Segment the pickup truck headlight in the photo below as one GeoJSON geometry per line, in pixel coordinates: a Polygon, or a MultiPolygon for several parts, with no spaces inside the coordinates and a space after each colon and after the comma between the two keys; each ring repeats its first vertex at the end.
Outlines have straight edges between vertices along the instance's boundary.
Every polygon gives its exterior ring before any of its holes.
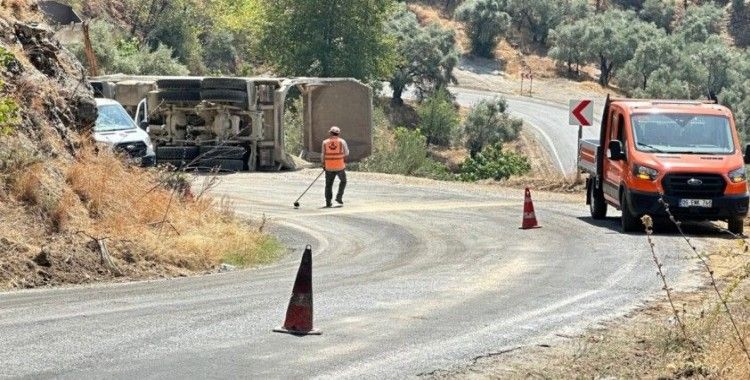
{"type": "Polygon", "coordinates": [[[637,165],[633,165],[633,175],[637,178],[645,180],[649,180],[653,181],[657,179],[659,172],[656,170],[645,166],[637,165]]]}
{"type": "Polygon", "coordinates": [[[747,179],[747,173],[745,167],[740,168],[732,171],[728,173],[729,180],[733,183],[738,183],[745,182],[747,179]]]}

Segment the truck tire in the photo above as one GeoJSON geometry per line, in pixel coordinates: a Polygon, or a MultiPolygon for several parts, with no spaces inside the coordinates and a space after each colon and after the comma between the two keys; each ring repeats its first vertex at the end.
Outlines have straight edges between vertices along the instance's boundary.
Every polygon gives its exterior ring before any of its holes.
{"type": "Polygon", "coordinates": [[[156,148],[156,152],[157,162],[164,160],[185,160],[187,163],[197,158],[200,153],[199,147],[195,146],[173,147],[175,146],[161,146],[156,148]]]}
{"type": "Polygon", "coordinates": [[[737,218],[732,218],[728,220],[728,230],[732,233],[736,235],[743,235],[744,233],[744,223],[745,219],[741,217],[735,217],[737,218]]]}
{"type": "Polygon", "coordinates": [[[245,148],[236,146],[201,146],[199,155],[200,155],[201,160],[209,160],[213,159],[222,160],[245,160],[248,151],[245,148]]]}
{"type": "Polygon", "coordinates": [[[602,191],[597,191],[594,183],[595,179],[590,179],[588,185],[589,195],[589,206],[591,215],[594,220],[602,220],[606,218],[607,210],[607,204],[604,198],[602,191]]]}
{"type": "Polygon", "coordinates": [[[180,90],[189,89],[198,90],[201,88],[202,80],[193,78],[187,78],[185,79],[165,79],[157,80],[156,84],[160,90],[180,90]]]}
{"type": "Polygon", "coordinates": [[[221,89],[236,90],[240,91],[247,92],[247,87],[248,81],[244,79],[236,78],[228,78],[224,77],[222,78],[206,78],[202,81],[201,88],[205,90],[210,89],[221,89]]]}
{"type": "Polygon", "coordinates": [[[157,167],[169,167],[169,169],[178,170],[183,169],[189,162],[189,160],[177,160],[161,159],[157,159],[156,164],[157,167]]]}
{"type": "Polygon", "coordinates": [[[622,231],[626,233],[637,232],[641,228],[642,224],[638,218],[630,212],[630,208],[627,197],[623,191],[621,198],[621,204],[622,212],[621,223],[622,231]]]}
{"type": "Polygon", "coordinates": [[[242,160],[211,159],[210,159],[201,160],[196,166],[202,170],[215,170],[217,169],[222,172],[239,172],[245,170],[245,162],[242,160]]]}
{"type": "Polygon", "coordinates": [[[159,91],[158,96],[158,102],[168,102],[199,103],[201,100],[201,96],[200,92],[196,91],[186,90],[169,90],[165,91],[159,91]]]}
{"type": "Polygon", "coordinates": [[[207,89],[200,92],[201,100],[217,103],[230,103],[238,106],[241,108],[247,108],[248,104],[248,95],[246,91],[219,89],[207,89]]]}

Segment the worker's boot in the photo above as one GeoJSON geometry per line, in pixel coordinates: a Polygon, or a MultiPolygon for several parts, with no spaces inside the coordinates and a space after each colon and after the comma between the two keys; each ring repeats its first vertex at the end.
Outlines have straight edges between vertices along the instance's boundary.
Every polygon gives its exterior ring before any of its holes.
{"type": "Polygon", "coordinates": [[[327,201],[326,204],[325,208],[326,206],[326,208],[330,208],[332,207],[332,203],[329,201],[327,201]]]}
{"type": "Polygon", "coordinates": [[[337,198],[336,201],[339,205],[343,206],[344,204],[343,200],[341,198],[337,198]]]}

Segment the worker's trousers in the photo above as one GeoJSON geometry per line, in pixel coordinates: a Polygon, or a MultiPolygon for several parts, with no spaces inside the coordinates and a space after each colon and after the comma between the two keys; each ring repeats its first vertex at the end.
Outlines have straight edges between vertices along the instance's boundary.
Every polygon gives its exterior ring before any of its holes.
{"type": "Polygon", "coordinates": [[[325,196],[327,203],[331,203],[333,194],[333,184],[337,176],[339,179],[339,185],[336,200],[342,201],[344,193],[347,183],[347,179],[345,169],[340,171],[326,171],[325,196]]]}

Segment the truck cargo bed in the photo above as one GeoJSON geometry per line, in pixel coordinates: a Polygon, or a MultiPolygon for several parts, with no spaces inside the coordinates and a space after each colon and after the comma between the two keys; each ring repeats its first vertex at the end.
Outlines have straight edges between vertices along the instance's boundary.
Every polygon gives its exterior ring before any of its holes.
{"type": "Polygon", "coordinates": [[[578,166],[581,171],[594,175],[597,173],[597,162],[598,152],[600,145],[598,140],[591,139],[587,140],[580,140],[579,145],[579,149],[578,166]]]}

